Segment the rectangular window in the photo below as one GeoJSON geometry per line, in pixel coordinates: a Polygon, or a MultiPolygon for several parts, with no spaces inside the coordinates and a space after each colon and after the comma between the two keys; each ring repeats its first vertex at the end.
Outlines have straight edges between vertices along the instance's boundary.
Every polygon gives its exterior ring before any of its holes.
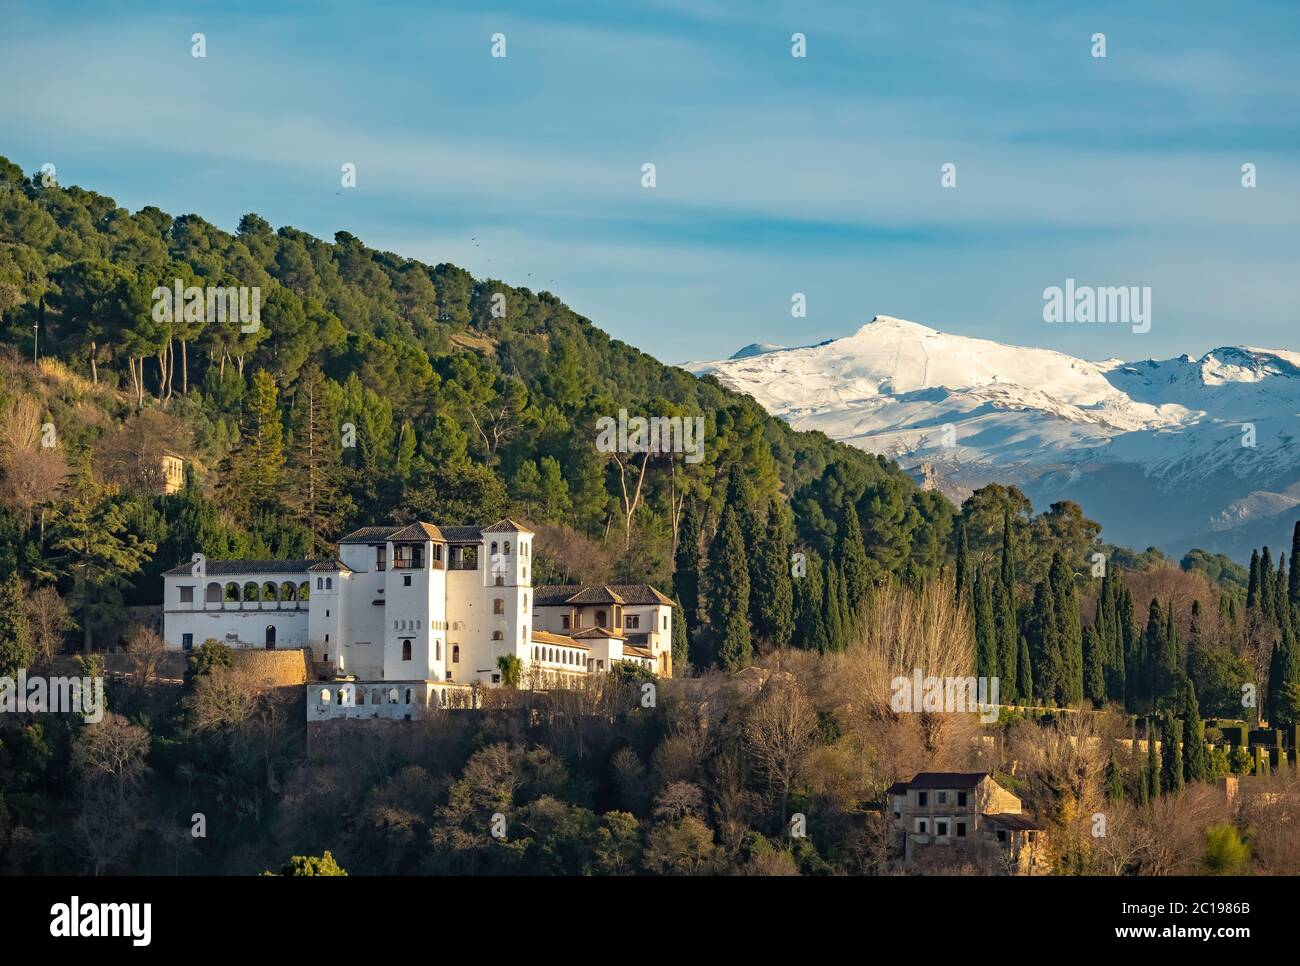
{"type": "Polygon", "coordinates": [[[192,649],[193,643],[193,633],[186,633],[182,635],[182,645],[185,650],[189,650],[192,649]]]}
{"type": "Polygon", "coordinates": [[[917,802],[919,807],[926,807],[928,804],[928,792],[921,791],[917,793],[917,802]]]}
{"type": "Polygon", "coordinates": [[[957,792],[957,802],[958,806],[967,806],[967,792],[957,792]]]}
{"type": "Polygon", "coordinates": [[[387,564],[387,550],[386,546],[376,547],[376,571],[385,571],[387,564]]]}
{"type": "Polygon", "coordinates": [[[411,575],[403,575],[403,580],[404,586],[408,586],[408,587],[412,585],[412,580],[411,575]]]}
{"type": "Polygon", "coordinates": [[[562,618],[562,629],[570,629],[570,619],[567,615],[562,618]]]}
{"type": "Polygon", "coordinates": [[[663,620],[663,629],[668,630],[669,623],[669,619],[667,615],[664,615],[663,620]]]}
{"type": "Polygon", "coordinates": [[[626,625],[628,629],[639,629],[639,616],[631,615],[626,616],[626,625]]]}
{"type": "Polygon", "coordinates": [[[194,599],[194,587],[191,585],[179,586],[179,599],[181,603],[192,603],[194,599]]]}
{"type": "Polygon", "coordinates": [[[1005,830],[999,829],[996,834],[998,841],[1005,843],[1007,839],[1007,834],[1005,830]]]}
{"type": "Polygon", "coordinates": [[[940,836],[947,836],[949,824],[946,820],[940,820],[936,822],[936,834],[940,836]]]}
{"type": "Polygon", "coordinates": [[[947,793],[942,791],[937,793],[938,799],[938,804],[947,804],[947,793]]]}
{"type": "Polygon", "coordinates": [[[956,825],[956,833],[957,837],[965,837],[967,833],[967,826],[965,822],[958,822],[956,825]]]}
{"type": "Polygon", "coordinates": [[[918,818],[916,821],[916,832],[919,834],[928,834],[928,820],[924,818],[918,818]]]}

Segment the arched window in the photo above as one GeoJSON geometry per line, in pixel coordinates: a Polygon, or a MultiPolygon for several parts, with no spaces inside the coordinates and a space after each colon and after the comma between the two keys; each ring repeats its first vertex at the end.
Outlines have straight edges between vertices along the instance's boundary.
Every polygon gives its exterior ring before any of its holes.
{"type": "Polygon", "coordinates": [[[402,655],[401,659],[404,661],[410,661],[412,658],[412,641],[406,640],[402,642],[402,655]]]}
{"type": "Polygon", "coordinates": [[[377,687],[371,691],[371,699],[370,703],[373,705],[378,705],[382,704],[382,692],[377,687]]]}
{"type": "Polygon", "coordinates": [[[276,642],[276,629],[274,625],[267,625],[265,632],[265,643],[266,649],[274,649],[276,642]]]}
{"type": "Polygon", "coordinates": [[[357,691],[357,697],[356,704],[360,706],[365,705],[366,694],[363,688],[357,691]]]}
{"type": "Polygon", "coordinates": [[[332,589],[332,578],[327,577],[325,581],[325,589],[330,590],[332,589]]]}
{"type": "Polygon", "coordinates": [[[323,590],[323,578],[318,577],[316,581],[316,590],[323,590]]]}
{"type": "Polygon", "coordinates": [[[435,660],[441,661],[443,657],[441,649],[441,641],[436,639],[435,644],[435,660]]]}
{"type": "Polygon", "coordinates": [[[322,689],[319,694],[320,705],[329,705],[331,700],[331,694],[329,689],[322,689]]]}
{"type": "Polygon", "coordinates": [[[509,541],[505,541],[503,544],[503,553],[508,556],[511,552],[511,546],[509,541]]]}
{"type": "Polygon", "coordinates": [[[411,704],[412,696],[412,692],[409,688],[405,692],[405,699],[404,703],[408,705],[411,704]]]}
{"type": "Polygon", "coordinates": [[[257,582],[245,582],[243,589],[243,600],[256,602],[259,598],[259,588],[257,582]]]}
{"type": "Polygon", "coordinates": [[[504,614],[504,600],[501,598],[494,598],[493,603],[493,614],[498,615],[504,614]]]}
{"type": "Polygon", "coordinates": [[[391,688],[388,694],[388,704],[397,704],[399,699],[399,693],[397,688],[391,688]]]}
{"type": "Polygon", "coordinates": [[[221,584],[217,582],[210,582],[207,586],[205,594],[205,603],[221,603],[223,591],[221,584]]]}
{"type": "Polygon", "coordinates": [[[494,641],[499,641],[503,640],[503,633],[498,630],[493,632],[492,639],[494,641]]]}
{"type": "Polygon", "coordinates": [[[521,642],[527,642],[527,625],[521,625],[520,632],[521,642]]]}
{"type": "Polygon", "coordinates": [[[297,597],[297,589],[294,583],[290,581],[286,581],[281,585],[278,598],[282,601],[296,601],[297,597]]]}
{"type": "Polygon", "coordinates": [[[304,581],[299,585],[298,592],[298,601],[308,601],[310,597],[310,581],[304,581]]]}
{"type": "Polygon", "coordinates": [[[227,583],[225,587],[225,600],[228,602],[238,602],[241,598],[240,588],[238,583],[232,581],[227,583]]]}
{"type": "Polygon", "coordinates": [[[492,541],[490,550],[491,554],[496,555],[498,552],[498,544],[496,541],[492,541]]]}
{"type": "Polygon", "coordinates": [[[523,608],[524,612],[528,610],[528,595],[525,591],[522,598],[523,608]]]}
{"type": "Polygon", "coordinates": [[[459,663],[460,659],[460,647],[458,644],[454,644],[452,648],[452,663],[459,663]]]}
{"type": "Polygon", "coordinates": [[[605,610],[600,610],[596,612],[596,622],[597,626],[602,627],[606,626],[607,615],[605,610]]]}

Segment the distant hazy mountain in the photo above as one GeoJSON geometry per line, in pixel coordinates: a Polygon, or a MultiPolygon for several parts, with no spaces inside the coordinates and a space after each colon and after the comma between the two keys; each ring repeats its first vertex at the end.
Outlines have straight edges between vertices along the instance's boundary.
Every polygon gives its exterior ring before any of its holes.
{"type": "Polygon", "coordinates": [[[986,482],[1016,483],[1041,507],[1060,499],[1073,499],[1104,526],[1106,539],[1140,547],[1156,544],[1174,555],[1194,546],[1247,558],[1252,546],[1289,543],[1291,527],[1300,514],[1300,352],[1227,346],[1193,359],[1091,362],[1053,351],[946,334],[912,322],[879,315],[852,335],[803,349],[751,344],[727,360],[684,364],[690,372],[714,374],[724,385],[747,393],[798,429],[814,429],[869,451],[884,454],[916,472],[926,462],[937,472],[940,487],[958,499],[986,482]]]}

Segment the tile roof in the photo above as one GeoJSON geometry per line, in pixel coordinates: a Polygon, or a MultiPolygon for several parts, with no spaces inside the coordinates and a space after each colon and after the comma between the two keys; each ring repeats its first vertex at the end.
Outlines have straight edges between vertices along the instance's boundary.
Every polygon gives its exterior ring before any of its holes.
{"type": "Polygon", "coordinates": [[[1016,831],[1033,830],[1042,830],[1042,826],[1035,822],[1027,815],[1020,813],[990,813],[983,816],[989,823],[1016,831]]]}
{"type": "Polygon", "coordinates": [[[623,648],[624,655],[630,655],[645,658],[654,658],[653,652],[645,648],[634,646],[630,646],[625,644],[623,648]]]}
{"type": "Polygon", "coordinates": [[[509,518],[505,518],[500,521],[487,527],[482,528],[482,532],[516,532],[528,534],[532,534],[535,532],[524,526],[509,518]]]}
{"type": "Polygon", "coordinates": [[[464,526],[444,526],[439,528],[446,540],[451,543],[476,543],[480,541],[483,530],[483,526],[471,525],[464,526]]]}
{"type": "Polygon", "coordinates": [[[931,789],[947,789],[970,788],[977,786],[984,778],[991,777],[987,772],[968,773],[952,772],[927,772],[916,775],[910,782],[905,783],[909,788],[926,790],[931,789]]]}
{"type": "Polygon", "coordinates": [[[568,599],[567,603],[575,605],[616,604],[620,605],[625,604],[625,600],[605,586],[586,587],[568,599]]]}
{"type": "Polygon", "coordinates": [[[534,601],[536,606],[561,606],[568,603],[610,603],[610,600],[597,601],[593,600],[571,601],[576,595],[590,591],[604,590],[618,597],[618,603],[625,605],[653,605],[658,604],[674,606],[673,600],[648,584],[613,585],[571,585],[542,585],[534,589],[534,601]]]}
{"type": "Polygon", "coordinates": [[[349,573],[353,572],[351,568],[336,558],[330,558],[316,562],[306,569],[310,572],[336,572],[349,573]]]}
{"type": "Polygon", "coordinates": [[[415,522],[391,534],[388,539],[394,541],[416,541],[431,540],[439,542],[444,542],[444,536],[438,527],[427,523],[415,522]]]}
{"type": "Polygon", "coordinates": [[[403,528],[396,526],[368,526],[359,529],[345,536],[339,540],[339,544],[372,543],[382,543],[387,541],[392,534],[403,528]]]}
{"type": "Polygon", "coordinates": [[[571,647],[582,650],[591,650],[590,646],[567,636],[552,633],[544,631],[534,630],[531,642],[536,643],[560,646],[571,647]]]}
{"type": "Polygon", "coordinates": [[[616,631],[601,627],[592,627],[574,631],[571,636],[576,639],[590,638],[591,639],[600,639],[625,640],[624,635],[616,631]]]}
{"type": "MultiPolygon", "coordinates": [[[[205,575],[213,576],[267,575],[272,574],[307,573],[315,566],[326,561],[314,559],[274,560],[207,560],[204,565],[205,575]]],[[[192,574],[193,563],[187,562],[164,572],[164,576],[188,576],[192,574]]]]}

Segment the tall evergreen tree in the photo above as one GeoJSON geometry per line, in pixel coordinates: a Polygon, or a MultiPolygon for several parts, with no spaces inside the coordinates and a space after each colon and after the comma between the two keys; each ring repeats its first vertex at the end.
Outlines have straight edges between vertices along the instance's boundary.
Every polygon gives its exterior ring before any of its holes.
{"type": "Polygon", "coordinates": [[[955,589],[957,600],[962,601],[966,599],[970,579],[968,571],[969,567],[969,553],[967,531],[964,519],[959,522],[957,537],[957,543],[955,561],[955,589]]]}
{"type": "Polygon", "coordinates": [[[1194,684],[1189,678],[1184,677],[1183,686],[1182,733],[1184,741],[1183,758],[1184,777],[1187,782],[1204,781],[1209,779],[1212,769],[1209,750],[1205,740],[1204,723],[1201,717],[1194,684]]]}
{"type": "Polygon", "coordinates": [[[1034,675],[1033,692],[1042,704],[1056,703],[1062,707],[1068,700],[1067,668],[1062,650],[1054,599],[1049,585],[1044,581],[1036,586],[1031,627],[1031,659],[1034,675]]]}
{"type": "Polygon", "coordinates": [[[978,676],[990,678],[999,677],[996,631],[989,581],[977,567],[973,577],[972,594],[976,672],[978,676]]]}
{"type": "Polygon", "coordinates": [[[843,616],[841,607],[842,591],[838,570],[833,560],[829,558],[824,562],[823,585],[823,617],[829,648],[835,651],[843,650],[845,645],[845,633],[843,616]]]}
{"type": "Polygon", "coordinates": [[[1106,685],[1102,657],[1103,647],[1101,637],[1095,625],[1089,625],[1084,628],[1083,643],[1085,672],[1084,697],[1091,701],[1096,707],[1100,707],[1106,697],[1106,685]]]}
{"type": "Polygon", "coordinates": [[[260,369],[253,373],[251,400],[242,432],[241,446],[229,457],[229,471],[224,491],[226,502],[238,511],[251,515],[258,511],[278,508],[283,501],[284,492],[283,481],[284,466],[283,429],[275,379],[268,370],[260,369]]]}
{"type": "Polygon", "coordinates": [[[1156,732],[1153,718],[1149,717],[1146,720],[1147,762],[1144,774],[1146,789],[1146,800],[1152,801],[1161,794],[1160,769],[1157,757],[1156,742],[1156,732]]]}
{"type": "Polygon", "coordinates": [[[1260,604],[1260,555],[1258,549],[1253,549],[1249,569],[1249,578],[1246,603],[1248,608],[1258,608],[1260,604]]]}
{"type": "Polygon", "coordinates": [[[1137,694],[1139,700],[1150,705],[1155,695],[1158,676],[1159,661],[1164,652],[1164,641],[1166,625],[1158,599],[1153,598],[1149,606],[1147,625],[1143,636],[1142,653],[1143,660],[1139,675],[1137,694]]]}
{"type": "Polygon", "coordinates": [[[861,609],[865,606],[870,588],[870,568],[864,545],[860,522],[855,506],[851,500],[845,499],[843,504],[837,542],[839,563],[848,608],[845,616],[850,624],[856,624],[861,609]]]}
{"type": "Polygon", "coordinates": [[[1020,635],[1018,645],[1016,689],[1017,699],[1021,704],[1032,704],[1034,700],[1034,687],[1032,667],[1027,637],[1020,635]]]}
{"type": "Polygon", "coordinates": [[[793,596],[791,569],[791,557],[793,536],[789,513],[783,502],[774,497],[770,503],[766,525],[758,546],[759,559],[751,592],[751,612],[756,612],[757,618],[754,624],[754,632],[768,647],[779,648],[789,646],[794,629],[793,596]]]}
{"type": "Polygon", "coordinates": [[[1174,715],[1172,711],[1166,710],[1161,715],[1162,748],[1160,778],[1162,792],[1166,793],[1179,791],[1183,788],[1184,780],[1183,757],[1181,747],[1181,723],[1174,715]]]}
{"type": "Polygon", "coordinates": [[[797,647],[822,653],[830,649],[830,642],[827,634],[823,610],[823,599],[824,590],[820,567],[810,558],[803,575],[793,578],[793,589],[795,620],[794,625],[794,642],[797,647]]]}
{"type": "Polygon", "coordinates": [[[1300,520],[1297,520],[1294,528],[1290,560],[1291,566],[1288,589],[1288,600],[1293,609],[1300,605],[1300,567],[1297,567],[1297,561],[1300,561],[1300,520]]]}
{"type": "Polygon", "coordinates": [[[1002,691],[1008,702],[1020,701],[1018,669],[1020,636],[1017,616],[1015,562],[1009,511],[1004,513],[1001,558],[998,578],[993,584],[992,598],[996,629],[999,669],[1002,691]]]}
{"type": "Polygon", "coordinates": [[[1063,689],[1057,700],[1063,706],[1078,704],[1084,697],[1084,672],[1082,634],[1077,598],[1074,587],[1073,572],[1059,549],[1054,553],[1049,572],[1049,576],[1064,668],[1063,689]]]}
{"type": "MultiPolygon", "coordinates": [[[[293,410],[293,439],[290,451],[297,484],[288,500],[315,541],[314,552],[322,552],[333,546],[341,522],[351,508],[349,499],[343,495],[343,465],[337,406],[330,397],[327,381],[318,366],[312,364],[305,368],[300,380],[293,410]]],[[[407,423],[405,427],[413,453],[414,432],[407,423]]]]}
{"type": "Polygon", "coordinates": [[[1124,775],[1113,745],[1104,775],[1104,792],[1107,799],[1113,801],[1122,800],[1125,796],[1124,775]]]}
{"type": "Polygon", "coordinates": [[[1260,559],[1259,576],[1259,589],[1260,609],[1264,615],[1271,618],[1275,616],[1274,595],[1275,583],[1270,550],[1266,545],[1262,551],[1260,559]]]}
{"type": "Polygon", "coordinates": [[[748,666],[752,658],[752,646],[749,621],[750,580],[746,557],[746,548],[737,512],[729,503],[723,510],[721,523],[710,548],[709,622],[716,664],[726,670],[734,672],[748,666]]]}
{"type": "Polygon", "coordinates": [[[677,545],[674,557],[673,590],[675,598],[679,601],[684,620],[687,645],[696,664],[700,662],[693,650],[700,641],[700,522],[695,501],[688,499],[679,524],[677,545]]]}

